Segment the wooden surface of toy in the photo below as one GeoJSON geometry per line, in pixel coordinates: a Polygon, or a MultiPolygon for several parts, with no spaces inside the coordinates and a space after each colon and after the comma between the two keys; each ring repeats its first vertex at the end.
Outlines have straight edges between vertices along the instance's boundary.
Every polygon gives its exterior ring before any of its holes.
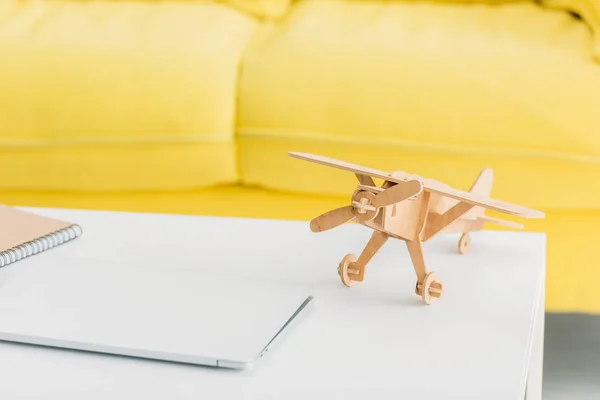
{"type": "Polygon", "coordinates": [[[350,172],[356,176],[358,183],[351,197],[350,204],[327,212],[311,220],[310,227],[313,232],[322,232],[352,221],[373,229],[373,234],[360,255],[346,254],[338,266],[338,274],[343,284],[349,287],[364,280],[366,266],[379,249],[391,238],[403,240],[406,244],[416,275],[415,294],[421,297],[425,304],[430,304],[434,298],[440,298],[443,292],[443,286],[437,273],[427,271],[422,244],[440,233],[462,233],[456,250],[461,254],[468,252],[471,244],[469,233],[481,230],[486,222],[517,229],[524,228],[521,224],[484,215],[487,209],[524,218],[544,218],[543,212],[490,198],[493,181],[493,171],[488,168],[482,170],[468,191],[457,190],[444,183],[402,171],[386,172],[326,157],[306,153],[290,152],[291,157],[350,172]],[[373,178],[384,180],[380,187],[376,186],[373,178]]]}

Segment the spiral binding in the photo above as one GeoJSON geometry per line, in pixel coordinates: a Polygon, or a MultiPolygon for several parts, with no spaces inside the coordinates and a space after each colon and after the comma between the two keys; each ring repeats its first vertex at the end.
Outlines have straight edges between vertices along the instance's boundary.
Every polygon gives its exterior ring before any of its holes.
{"type": "Polygon", "coordinates": [[[28,242],[22,244],[16,247],[0,252],[0,268],[1,268],[20,260],[42,252],[70,241],[74,239],[82,234],[82,228],[78,225],[75,224],[28,242]]]}

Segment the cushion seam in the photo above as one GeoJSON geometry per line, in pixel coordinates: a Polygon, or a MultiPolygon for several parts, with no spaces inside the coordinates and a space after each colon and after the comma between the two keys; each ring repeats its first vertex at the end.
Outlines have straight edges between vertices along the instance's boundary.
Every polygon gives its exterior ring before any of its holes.
{"type": "Polygon", "coordinates": [[[107,138],[88,136],[64,138],[51,138],[47,139],[35,138],[30,139],[4,138],[0,138],[0,147],[9,148],[59,147],[66,147],[84,145],[117,145],[164,144],[168,145],[177,144],[197,144],[216,143],[214,144],[226,143],[235,141],[235,136],[231,135],[225,137],[221,134],[212,133],[214,134],[172,135],[125,136],[107,138]]]}

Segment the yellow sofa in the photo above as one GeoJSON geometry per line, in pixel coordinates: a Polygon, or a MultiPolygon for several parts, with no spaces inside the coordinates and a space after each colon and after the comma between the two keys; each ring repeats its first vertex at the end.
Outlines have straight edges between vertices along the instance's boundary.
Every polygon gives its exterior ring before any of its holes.
{"type": "Polygon", "coordinates": [[[179,0],[9,0],[0,4],[0,201],[7,204],[308,220],[326,210],[345,204],[355,183],[352,175],[288,158],[287,151],[315,152],[385,170],[401,169],[467,189],[482,167],[495,169],[494,197],[546,211],[545,220],[524,221],[527,230],[548,233],[547,310],[600,312],[600,291],[593,289],[600,272],[594,246],[600,211],[600,68],[590,18],[572,15],[569,7],[559,8],[526,1],[505,2],[326,0],[179,0]]]}

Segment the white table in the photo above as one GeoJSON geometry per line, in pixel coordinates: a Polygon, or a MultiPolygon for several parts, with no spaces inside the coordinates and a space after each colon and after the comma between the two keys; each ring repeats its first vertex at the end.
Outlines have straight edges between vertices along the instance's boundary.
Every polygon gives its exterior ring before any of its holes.
{"type": "Polygon", "coordinates": [[[278,221],[43,209],[30,209],[42,214],[74,221],[82,225],[85,235],[71,243],[9,266],[25,268],[34,263],[57,263],[65,257],[99,258],[132,265],[152,264],[166,269],[185,267],[311,283],[317,287],[313,307],[297,327],[252,370],[235,371],[7,343],[0,343],[0,399],[207,399],[451,399],[522,400],[541,400],[544,314],[545,235],[532,233],[484,232],[473,234],[471,252],[461,256],[456,251],[457,235],[439,235],[424,245],[427,267],[438,272],[444,285],[444,296],[427,307],[414,293],[415,275],[403,242],[390,240],[368,265],[365,280],[349,289],[341,285],[335,269],[345,253],[359,254],[372,232],[363,226],[348,224],[320,234],[313,234],[305,222],[278,221]]]}

